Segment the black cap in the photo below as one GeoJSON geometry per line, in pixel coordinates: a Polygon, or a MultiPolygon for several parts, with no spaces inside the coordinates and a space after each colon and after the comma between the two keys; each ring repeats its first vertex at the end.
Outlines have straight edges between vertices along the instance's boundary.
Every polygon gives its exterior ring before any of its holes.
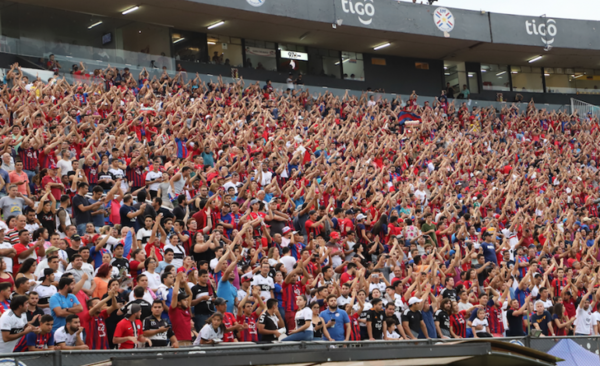
{"type": "Polygon", "coordinates": [[[185,299],[189,297],[189,295],[185,292],[180,292],[178,295],[178,301],[184,300],[185,299]]]}
{"type": "Polygon", "coordinates": [[[219,305],[226,304],[228,301],[226,299],[219,297],[217,297],[214,302],[214,304],[218,306],[219,305]]]}
{"type": "Polygon", "coordinates": [[[71,236],[71,240],[75,240],[77,241],[81,240],[81,237],[77,234],[73,234],[75,235],[71,236]]]}

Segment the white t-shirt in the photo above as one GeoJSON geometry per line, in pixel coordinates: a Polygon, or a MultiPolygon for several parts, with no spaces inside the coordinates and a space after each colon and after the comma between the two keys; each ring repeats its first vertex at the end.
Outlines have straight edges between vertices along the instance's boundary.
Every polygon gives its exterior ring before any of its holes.
{"type": "Polygon", "coordinates": [[[468,301],[467,303],[463,303],[459,301],[458,303],[458,307],[459,311],[467,310],[473,307],[474,306],[470,303],[468,301]]]}
{"type": "Polygon", "coordinates": [[[477,334],[478,333],[483,333],[487,332],[488,323],[487,319],[480,320],[479,318],[475,318],[472,323],[472,327],[474,330],[476,326],[483,325],[484,327],[484,328],[480,330],[475,330],[477,334]]]}
{"type": "Polygon", "coordinates": [[[425,204],[426,204],[427,200],[427,196],[426,192],[420,190],[416,190],[414,193],[414,196],[418,199],[420,203],[425,204]]]}
{"type": "Polygon", "coordinates": [[[184,259],[186,255],[184,247],[180,244],[176,246],[173,245],[169,243],[164,246],[163,250],[165,251],[168,249],[172,249],[174,253],[174,258],[171,263],[177,269],[183,266],[183,259],[184,259]]]}
{"type": "Polygon", "coordinates": [[[578,307],[576,313],[576,319],[574,323],[575,327],[575,334],[589,335],[592,331],[592,309],[589,305],[588,310],[584,310],[582,307],[578,307]]]}
{"type": "MultiPolygon", "coordinates": [[[[54,336],[55,344],[57,345],[61,343],[65,343],[66,346],[68,346],[72,347],[76,345],[76,337],[77,333],[70,334],[66,331],[65,326],[62,326],[55,331],[54,336]]],[[[83,342],[83,332],[82,332],[80,334],[79,332],[79,337],[83,342]]]]}
{"type": "Polygon", "coordinates": [[[136,235],[136,239],[142,242],[143,245],[145,245],[148,241],[151,236],[152,232],[152,230],[148,230],[148,229],[143,228],[139,230],[136,235]]]}
{"type": "Polygon", "coordinates": [[[310,308],[306,307],[301,310],[297,311],[295,317],[296,329],[298,329],[303,326],[308,322],[311,325],[304,331],[313,331],[312,318],[312,311],[310,308]]]}
{"type": "Polygon", "coordinates": [[[109,171],[115,178],[115,180],[119,178],[123,178],[122,182],[121,183],[121,188],[125,193],[128,189],[128,185],[127,180],[123,171],[123,170],[118,168],[118,169],[111,168],[109,171]]]}
{"type": "MultiPolygon", "coordinates": [[[[149,171],[146,175],[146,181],[151,181],[156,180],[161,178],[163,174],[159,171],[160,172],[149,171]]],[[[149,190],[156,191],[158,191],[159,187],[161,183],[160,182],[156,182],[149,185],[149,190]]]]}
{"type": "MultiPolygon", "coordinates": [[[[12,334],[22,333],[27,324],[27,319],[26,312],[23,312],[20,317],[16,316],[12,310],[7,310],[9,311],[4,312],[0,318],[0,331],[8,331],[12,334]]],[[[0,337],[0,353],[12,353],[15,346],[19,342],[20,338],[12,341],[6,342],[3,341],[2,337],[0,337]]]]}
{"type": "Polygon", "coordinates": [[[375,289],[379,289],[382,294],[386,293],[385,292],[386,285],[385,282],[381,282],[377,283],[369,283],[369,295],[375,289]]]}
{"type": "Polygon", "coordinates": [[[253,277],[252,284],[254,286],[260,286],[261,288],[261,297],[265,301],[271,298],[271,293],[270,291],[274,290],[275,286],[272,278],[268,276],[266,278],[261,275],[260,273],[253,277]]]}
{"type": "MultiPolygon", "coordinates": [[[[8,257],[2,257],[2,260],[5,262],[6,266],[6,272],[13,274],[12,273],[13,266],[13,262],[12,258],[8,257]]],[[[9,249],[14,247],[9,243],[5,242],[4,242],[1,244],[0,245],[0,249],[9,249]]]]}
{"type": "Polygon", "coordinates": [[[196,339],[193,344],[194,345],[200,345],[200,340],[203,339],[207,341],[213,340],[222,341],[223,333],[220,327],[216,331],[215,330],[212,325],[213,324],[207,324],[201,329],[200,334],[200,336],[196,338],[196,339]]]}
{"type": "MultiPolygon", "coordinates": [[[[49,304],[50,299],[57,291],[56,287],[52,285],[47,286],[41,285],[39,285],[35,287],[34,291],[38,293],[39,297],[39,304],[41,305],[45,305],[49,304]]],[[[44,308],[42,308],[42,310],[45,314],[50,315],[52,310],[48,307],[44,308]]]]}
{"type": "Polygon", "coordinates": [[[279,261],[283,264],[287,271],[287,273],[291,273],[291,271],[293,271],[295,263],[297,262],[295,258],[290,255],[288,256],[284,256],[279,259],[279,261]]]}
{"type": "Polygon", "coordinates": [[[71,161],[67,160],[63,160],[61,159],[56,164],[59,169],[60,167],[60,175],[63,176],[68,174],[68,172],[73,171],[73,169],[71,161]]]}
{"type": "Polygon", "coordinates": [[[157,273],[151,273],[145,270],[142,274],[146,275],[148,280],[148,287],[151,289],[158,289],[161,284],[160,275],[157,273]]]}
{"type": "Polygon", "coordinates": [[[500,232],[502,232],[503,236],[509,240],[510,250],[510,260],[514,260],[514,255],[516,251],[515,247],[516,247],[519,241],[518,237],[516,232],[513,232],[508,229],[504,229],[500,232]]]}

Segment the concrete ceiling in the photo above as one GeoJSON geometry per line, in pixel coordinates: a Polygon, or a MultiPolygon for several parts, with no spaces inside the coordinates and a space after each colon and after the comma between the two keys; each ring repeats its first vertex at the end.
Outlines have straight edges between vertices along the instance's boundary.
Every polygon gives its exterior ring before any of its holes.
{"type": "Polygon", "coordinates": [[[600,69],[600,51],[554,48],[548,52],[544,52],[542,47],[534,47],[484,43],[446,38],[439,38],[343,26],[333,29],[331,24],[301,20],[202,4],[184,0],[144,0],[140,4],[130,0],[104,0],[100,1],[80,0],[19,0],[15,2],[67,10],[89,14],[90,22],[98,17],[108,17],[117,20],[150,23],[186,30],[252,39],[346,51],[420,58],[517,65],[527,65],[528,60],[539,55],[545,56],[533,65],[537,66],[600,69]],[[139,10],[123,16],[121,12],[136,5],[140,6],[139,10]],[[373,51],[373,47],[389,41],[392,45],[378,51],[373,51]],[[209,31],[207,26],[223,20],[225,24],[209,31]]]}

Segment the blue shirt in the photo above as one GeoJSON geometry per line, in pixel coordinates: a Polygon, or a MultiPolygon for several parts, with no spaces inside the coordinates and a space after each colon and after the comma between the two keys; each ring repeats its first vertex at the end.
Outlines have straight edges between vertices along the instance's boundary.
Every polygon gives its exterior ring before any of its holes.
{"type": "MultiPolygon", "coordinates": [[[[336,312],[331,312],[329,308],[328,308],[320,313],[320,317],[323,318],[325,324],[327,324],[331,319],[335,319],[335,325],[327,329],[329,333],[330,337],[336,341],[345,341],[345,324],[350,322],[348,315],[344,310],[336,309],[336,312]]],[[[327,339],[323,334],[323,340],[327,340],[327,339]]]]}
{"type": "Polygon", "coordinates": [[[495,249],[496,249],[494,244],[493,243],[481,242],[481,247],[483,251],[484,257],[486,262],[490,262],[495,264],[498,265],[497,260],[496,252],[495,249]]]}
{"type": "Polygon", "coordinates": [[[234,306],[234,302],[237,295],[237,289],[230,281],[226,280],[225,281],[221,278],[219,281],[217,291],[217,297],[221,297],[227,301],[227,312],[233,313],[234,306]]]}
{"type": "Polygon", "coordinates": [[[214,167],[214,159],[213,154],[212,152],[208,153],[202,152],[201,155],[203,159],[203,164],[206,165],[213,167],[214,167]]]}
{"type": "MultiPolygon", "coordinates": [[[[432,338],[437,338],[437,332],[435,327],[433,309],[431,306],[427,312],[421,311],[423,321],[424,321],[427,331],[429,337],[432,338]]],[[[423,339],[426,337],[420,329],[418,338],[423,339]]]]}
{"type": "Polygon", "coordinates": [[[59,307],[62,309],[66,309],[74,307],[76,305],[80,305],[80,303],[74,294],[68,294],[66,298],[59,292],[51,296],[49,302],[49,306],[51,310],[51,314],[54,319],[54,322],[52,330],[54,332],[59,328],[66,325],[66,317],[60,317],[56,315],[53,308],[59,307]]]}

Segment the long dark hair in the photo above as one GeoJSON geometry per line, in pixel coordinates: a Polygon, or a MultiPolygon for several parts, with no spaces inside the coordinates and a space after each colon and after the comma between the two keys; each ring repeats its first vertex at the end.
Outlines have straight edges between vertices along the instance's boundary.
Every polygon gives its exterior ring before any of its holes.
{"type": "Polygon", "coordinates": [[[378,235],[383,229],[383,225],[387,225],[388,223],[388,218],[386,214],[383,214],[379,219],[375,225],[373,227],[371,231],[373,235],[378,235]]]}
{"type": "Polygon", "coordinates": [[[561,303],[556,303],[553,308],[553,314],[557,315],[557,316],[562,322],[562,319],[564,311],[564,305],[561,303]]]}
{"type": "Polygon", "coordinates": [[[36,263],[37,263],[36,259],[32,258],[27,258],[23,263],[19,269],[18,273],[22,273],[24,274],[28,272],[35,262],[36,263]]]}

